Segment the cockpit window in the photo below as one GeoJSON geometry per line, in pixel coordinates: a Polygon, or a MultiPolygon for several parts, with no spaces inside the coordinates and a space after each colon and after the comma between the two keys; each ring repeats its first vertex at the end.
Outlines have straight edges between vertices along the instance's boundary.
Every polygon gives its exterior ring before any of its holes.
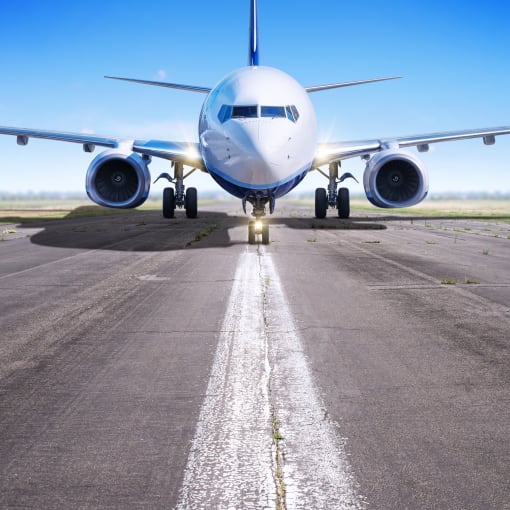
{"type": "Polygon", "coordinates": [[[259,107],[258,105],[222,105],[218,113],[218,118],[221,123],[224,123],[230,119],[256,118],[260,117],[265,118],[283,118],[287,117],[291,122],[296,123],[299,118],[299,113],[295,105],[279,106],[269,106],[263,105],[259,107]]]}
{"type": "Polygon", "coordinates": [[[279,117],[285,117],[286,115],[285,111],[285,107],[281,106],[261,106],[261,117],[272,117],[270,118],[279,117]]]}
{"type": "Polygon", "coordinates": [[[222,105],[218,114],[218,118],[222,124],[223,123],[227,121],[227,120],[231,118],[232,112],[232,106],[228,105],[222,105]]]}
{"type": "Polygon", "coordinates": [[[248,106],[232,106],[232,118],[257,118],[258,114],[258,109],[257,105],[252,105],[248,106]]]}

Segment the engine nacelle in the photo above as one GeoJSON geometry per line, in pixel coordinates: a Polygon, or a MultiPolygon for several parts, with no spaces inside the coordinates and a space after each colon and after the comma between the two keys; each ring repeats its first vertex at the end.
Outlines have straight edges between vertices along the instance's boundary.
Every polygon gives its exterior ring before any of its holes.
{"type": "Polygon", "coordinates": [[[116,149],[101,152],[91,163],[86,173],[86,190],[90,199],[101,206],[116,208],[134,208],[144,203],[149,193],[151,178],[146,161],[137,153],[126,154],[116,149]]]}
{"type": "Polygon", "coordinates": [[[380,152],[371,157],[367,163],[364,173],[363,181],[366,195],[370,202],[378,207],[385,208],[407,207],[420,203],[428,194],[428,174],[422,163],[417,157],[410,153],[396,149],[389,149],[380,152]]]}

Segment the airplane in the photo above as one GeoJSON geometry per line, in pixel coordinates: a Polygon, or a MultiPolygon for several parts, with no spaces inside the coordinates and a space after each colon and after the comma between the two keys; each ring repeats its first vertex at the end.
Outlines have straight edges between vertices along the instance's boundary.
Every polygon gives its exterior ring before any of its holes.
{"type": "Polygon", "coordinates": [[[198,122],[198,142],[126,139],[85,134],[0,126],[0,134],[16,136],[18,145],[26,146],[30,138],[40,138],[82,144],[84,152],[92,153],[96,146],[107,148],[92,160],[86,172],[86,191],[92,201],[103,206],[115,208],[136,208],[148,198],[151,181],[148,165],[154,157],[169,160],[174,174],[162,173],[156,180],[164,178],[174,185],[163,189],[162,211],[164,218],[173,218],[176,208],[184,208],[187,218],[196,218],[198,213],[197,188],[184,186],[184,180],[197,169],[206,172],[225,190],[241,200],[245,214],[247,203],[252,206],[252,218],[248,225],[248,242],[253,245],[259,238],[263,244],[269,244],[269,225],[263,221],[267,208],[272,215],[277,200],[296,187],[310,171],[317,170],[328,179],[328,188],[317,188],[315,192],[315,217],[326,218],[328,208],[336,209],[339,218],[348,218],[350,214],[349,188],[338,186],[348,178],[355,178],[349,173],[339,174],[342,160],[359,157],[366,162],[363,178],[365,193],[370,202],[380,208],[408,207],[420,203],[428,194],[429,180],[426,168],[416,155],[404,149],[415,146],[419,152],[427,152],[433,143],[482,137],[484,145],[493,145],[497,135],[510,134],[510,126],[445,132],[389,138],[321,143],[317,140],[317,121],[310,94],[330,89],[353,86],[401,78],[396,76],[304,87],[280,69],[260,65],[257,0],[250,0],[248,65],[235,70],[224,77],[213,87],[198,86],[110,76],[106,78],[203,94],[205,98],[198,122]]]}

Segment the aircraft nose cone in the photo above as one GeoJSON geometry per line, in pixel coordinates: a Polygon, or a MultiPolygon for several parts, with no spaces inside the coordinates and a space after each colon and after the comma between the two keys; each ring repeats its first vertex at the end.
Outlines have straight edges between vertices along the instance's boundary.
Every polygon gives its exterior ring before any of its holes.
{"type": "Polygon", "coordinates": [[[255,141],[254,146],[262,161],[269,165],[280,165],[288,156],[288,152],[287,147],[290,140],[288,133],[280,129],[268,128],[268,126],[262,125],[259,128],[258,138],[255,141]]]}

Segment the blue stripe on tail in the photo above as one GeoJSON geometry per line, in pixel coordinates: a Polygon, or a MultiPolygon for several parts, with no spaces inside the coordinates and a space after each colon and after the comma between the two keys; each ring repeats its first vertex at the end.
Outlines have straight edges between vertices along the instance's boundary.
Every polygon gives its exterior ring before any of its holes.
{"type": "Polygon", "coordinates": [[[258,17],[257,0],[250,0],[250,22],[249,45],[249,59],[248,66],[259,66],[258,26],[258,17]]]}

